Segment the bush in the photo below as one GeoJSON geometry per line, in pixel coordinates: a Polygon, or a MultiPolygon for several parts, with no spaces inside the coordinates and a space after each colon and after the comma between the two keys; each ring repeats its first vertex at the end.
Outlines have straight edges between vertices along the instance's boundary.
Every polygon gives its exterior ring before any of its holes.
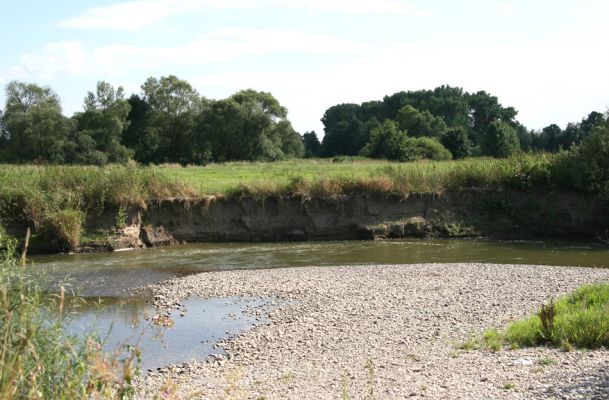
{"type": "Polygon", "coordinates": [[[410,154],[414,154],[414,159],[427,159],[439,161],[448,160],[452,158],[451,154],[438,140],[427,137],[419,137],[421,138],[408,139],[407,144],[412,150],[409,151],[410,154]]]}

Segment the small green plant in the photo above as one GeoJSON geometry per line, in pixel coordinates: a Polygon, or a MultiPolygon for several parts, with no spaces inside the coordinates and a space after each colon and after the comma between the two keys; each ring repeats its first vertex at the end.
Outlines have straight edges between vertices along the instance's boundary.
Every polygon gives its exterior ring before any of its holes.
{"type": "Polygon", "coordinates": [[[539,366],[540,365],[543,366],[547,366],[554,365],[555,363],[555,361],[553,359],[549,358],[543,358],[538,361],[539,366]]]}
{"type": "Polygon", "coordinates": [[[375,398],[375,394],[376,376],[375,367],[373,362],[370,358],[366,363],[365,368],[367,370],[368,374],[368,392],[365,398],[367,400],[374,400],[375,398]]]}
{"type": "Polygon", "coordinates": [[[125,228],[127,225],[127,215],[126,208],[124,207],[119,207],[117,211],[116,218],[116,227],[119,229],[125,228]]]}
{"type": "Polygon", "coordinates": [[[556,311],[553,298],[548,304],[542,304],[541,308],[538,315],[539,315],[541,326],[541,336],[547,341],[551,341],[554,333],[554,320],[556,311]]]}
{"type": "Polygon", "coordinates": [[[502,348],[504,341],[502,336],[500,332],[496,329],[492,329],[485,332],[483,336],[485,347],[490,350],[494,352],[498,351],[502,348]]]}
{"type": "Polygon", "coordinates": [[[508,381],[503,385],[503,389],[506,390],[512,390],[516,388],[516,384],[513,382],[512,381],[508,381]]]}
{"type": "Polygon", "coordinates": [[[465,225],[461,222],[454,222],[450,223],[444,223],[443,227],[445,232],[448,237],[452,238],[456,238],[472,236],[475,232],[473,228],[465,225]]]}
{"type": "Polygon", "coordinates": [[[457,346],[461,350],[471,351],[480,349],[482,346],[480,342],[475,336],[471,335],[470,336],[465,342],[463,342],[457,346]]]}

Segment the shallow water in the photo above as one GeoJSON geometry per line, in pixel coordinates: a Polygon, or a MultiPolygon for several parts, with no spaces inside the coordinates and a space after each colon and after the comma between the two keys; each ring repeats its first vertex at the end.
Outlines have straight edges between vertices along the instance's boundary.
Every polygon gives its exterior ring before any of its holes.
{"type": "Polygon", "coordinates": [[[151,318],[156,315],[156,310],[138,297],[125,300],[103,299],[97,307],[91,302],[80,308],[67,325],[69,332],[79,335],[94,332],[105,344],[105,350],[112,353],[117,351],[124,355],[125,346],[130,345],[136,346],[142,351],[141,368],[147,370],[195,360],[200,361],[212,354],[222,354],[223,350],[213,346],[218,340],[238,333],[256,324],[264,323],[264,319],[257,318],[246,310],[267,304],[270,300],[237,298],[189,299],[182,302],[184,313],[174,309],[170,316],[174,323],[171,327],[158,326],[151,322],[151,318]]]}
{"type": "Polygon", "coordinates": [[[134,291],[136,287],[170,278],[201,272],[228,270],[332,265],[479,262],[599,267],[609,267],[609,248],[582,243],[472,240],[396,240],[392,241],[361,241],[335,242],[194,244],[167,248],[148,249],[110,253],[39,256],[32,258],[34,271],[44,271],[55,284],[66,279],[87,298],[89,306],[80,308],[69,327],[75,333],[96,331],[107,337],[106,349],[111,351],[121,344],[137,344],[142,352],[144,370],[194,360],[202,360],[211,354],[223,352],[212,345],[219,339],[242,331],[258,322],[249,315],[243,313],[244,307],[260,305],[269,300],[233,299],[190,299],[183,302],[188,310],[182,318],[178,310],[173,313],[175,324],[170,329],[151,325],[146,319],[155,314],[155,310],[146,303],[146,295],[134,291]],[[103,298],[101,307],[90,306],[99,297],[103,298]]]}
{"type": "Polygon", "coordinates": [[[455,262],[480,262],[600,267],[609,267],[609,248],[597,246],[587,243],[473,240],[396,240],[391,241],[304,242],[294,243],[263,243],[195,244],[167,248],[147,249],[110,253],[38,256],[32,258],[36,269],[45,271],[57,280],[67,277],[76,285],[81,287],[85,296],[127,296],[135,287],[169,278],[201,272],[240,269],[293,267],[317,265],[393,264],[455,262]]]}

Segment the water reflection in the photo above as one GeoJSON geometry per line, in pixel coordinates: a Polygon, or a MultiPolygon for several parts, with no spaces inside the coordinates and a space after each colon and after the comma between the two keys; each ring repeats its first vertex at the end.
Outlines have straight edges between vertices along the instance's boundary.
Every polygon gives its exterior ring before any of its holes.
{"type": "Polygon", "coordinates": [[[189,299],[182,302],[185,312],[174,311],[170,316],[174,323],[169,327],[158,326],[151,322],[152,317],[156,315],[156,310],[139,298],[124,299],[108,298],[98,301],[92,299],[77,309],[75,315],[70,320],[67,327],[70,332],[79,335],[92,332],[99,336],[105,344],[104,349],[109,352],[122,351],[126,345],[136,346],[142,351],[142,369],[153,369],[173,364],[206,359],[209,355],[223,353],[222,349],[215,348],[214,344],[220,339],[236,334],[256,324],[263,323],[264,319],[255,317],[246,310],[268,304],[270,300],[232,297],[219,299],[189,299]]]}

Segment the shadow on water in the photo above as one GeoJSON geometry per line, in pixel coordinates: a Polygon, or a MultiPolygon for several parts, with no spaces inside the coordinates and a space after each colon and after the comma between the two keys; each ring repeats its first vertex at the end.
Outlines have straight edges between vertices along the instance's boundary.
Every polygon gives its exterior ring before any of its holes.
{"type": "Polygon", "coordinates": [[[215,348],[214,344],[220,339],[234,335],[265,320],[248,312],[251,308],[267,305],[270,300],[239,298],[188,299],[182,302],[184,313],[176,310],[170,315],[173,323],[170,327],[158,326],[151,322],[157,311],[140,298],[119,299],[113,298],[102,299],[100,304],[91,299],[85,304],[80,306],[67,325],[68,331],[77,335],[94,332],[105,342],[105,351],[112,352],[124,350],[126,345],[137,346],[142,352],[142,369],[147,370],[195,360],[205,360],[209,355],[223,353],[222,349],[215,348]]]}

